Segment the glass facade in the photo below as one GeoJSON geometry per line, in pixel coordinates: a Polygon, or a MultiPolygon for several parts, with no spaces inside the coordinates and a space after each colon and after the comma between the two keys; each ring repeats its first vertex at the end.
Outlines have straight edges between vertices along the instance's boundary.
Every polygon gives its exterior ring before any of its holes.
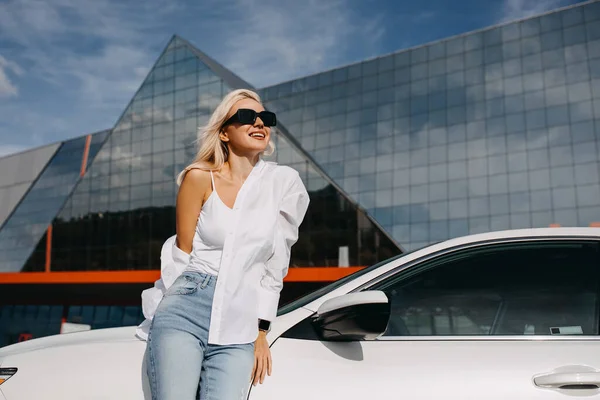
{"type": "MultiPolygon", "coordinates": [[[[23,266],[24,271],[146,270],[160,268],[160,251],[164,240],[175,233],[176,175],[195,157],[196,127],[203,125],[225,94],[244,81],[231,75],[215,73],[220,67],[213,62],[205,63],[200,52],[176,36],[163,52],[122,116],[103,143],[87,172],[74,189],[68,185],[62,185],[60,191],[71,195],[60,197],[60,208],[54,207],[50,218],[35,226],[35,250],[27,260],[22,258],[30,253],[21,251],[8,270],[23,266]]],[[[275,132],[276,152],[270,159],[293,167],[299,172],[310,194],[311,204],[301,228],[300,239],[293,249],[291,267],[314,266],[338,266],[340,247],[348,247],[350,265],[367,265],[389,257],[400,251],[397,245],[354,204],[349,201],[323,174],[319,167],[296,146],[283,127],[275,132]]],[[[31,216],[20,220],[25,229],[31,229],[31,216]]],[[[78,166],[69,164],[67,169],[75,175],[79,174],[78,166]]],[[[83,139],[77,139],[62,146],[80,146],[83,139]]],[[[31,199],[45,204],[49,194],[31,199]]],[[[55,171],[56,156],[46,170],[55,171]]],[[[46,179],[39,179],[57,189],[57,183],[46,179]]],[[[0,232],[0,243],[9,248],[11,243],[3,240],[0,232]]],[[[76,154],[80,163],[80,148],[72,154],[76,154]]],[[[27,243],[30,252],[33,235],[27,243]]]]}
{"type": "MultiPolygon", "coordinates": [[[[505,229],[550,226],[585,226],[600,220],[600,4],[597,0],[531,18],[459,36],[258,90],[269,108],[277,112],[280,126],[274,133],[277,149],[273,159],[298,170],[310,193],[311,203],[292,256],[292,266],[337,266],[341,247],[348,247],[350,265],[369,265],[400,252],[461,235],[505,229]]],[[[113,129],[102,137],[94,135],[97,155],[90,151],[90,164],[83,179],[78,179],[84,137],[64,143],[0,231],[0,270],[54,271],[158,269],[161,244],[175,232],[175,176],[195,155],[196,128],[204,124],[222,97],[234,88],[251,86],[181,39],[174,36],[113,129]]]]}
{"type": "Polygon", "coordinates": [[[109,131],[105,131],[72,140],[63,143],[38,177],[24,197],[4,224],[0,230],[0,272],[17,272],[22,270],[28,259],[41,261],[39,265],[39,270],[45,270],[45,261],[42,256],[46,254],[46,242],[40,247],[40,239],[44,236],[53,219],[63,206],[82,174],[89,165],[107,136],[109,131]]]}
{"type": "Polygon", "coordinates": [[[586,226],[600,219],[599,141],[600,137],[600,2],[592,2],[536,17],[459,36],[263,89],[261,93],[269,106],[310,155],[352,200],[360,204],[404,248],[411,249],[460,235],[513,228],[544,227],[554,224],[566,226],[586,226]]]}

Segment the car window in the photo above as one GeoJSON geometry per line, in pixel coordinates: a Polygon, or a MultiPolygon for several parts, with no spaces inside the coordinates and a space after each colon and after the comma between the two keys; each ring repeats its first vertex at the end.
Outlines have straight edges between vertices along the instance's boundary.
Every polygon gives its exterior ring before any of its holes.
{"type": "Polygon", "coordinates": [[[597,305],[598,295],[599,245],[595,242],[538,242],[494,245],[447,254],[407,269],[369,289],[385,291],[391,301],[391,316],[385,336],[444,335],[528,335],[575,334],[598,335],[597,305]]]}
{"type": "Polygon", "coordinates": [[[277,313],[278,316],[282,315],[304,306],[324,295],[363,275],[372,271],[382,266],[398,259],[412,253],[413,252],[406,252],[380,262],[371,266],[362,269],[344,277],[316,290],[280,307],[277,313]]]}

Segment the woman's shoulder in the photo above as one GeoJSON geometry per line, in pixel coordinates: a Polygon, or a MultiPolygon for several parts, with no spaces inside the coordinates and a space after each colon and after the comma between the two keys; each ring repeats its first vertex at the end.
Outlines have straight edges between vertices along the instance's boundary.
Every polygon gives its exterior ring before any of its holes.
{"type": "Polygon", "coordinates": [[[182,185],[184,184],[189,186],[200,187],[205,187],[210,186],[211,180],[210,171],[208,170],[194,167],[188,169],[185,174],[182,178],[182,185]]]}

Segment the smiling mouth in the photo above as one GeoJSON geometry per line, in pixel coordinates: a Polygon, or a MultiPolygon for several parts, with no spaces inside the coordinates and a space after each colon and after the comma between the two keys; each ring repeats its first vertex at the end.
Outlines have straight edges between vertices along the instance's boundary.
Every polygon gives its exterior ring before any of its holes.
{"type": "Polygon", "coordinates": [[[253,138],[262,139],[263,139],[267,136],[263,133],[254,132],[256,133],[251,133],[249,136],[253,138]]]}

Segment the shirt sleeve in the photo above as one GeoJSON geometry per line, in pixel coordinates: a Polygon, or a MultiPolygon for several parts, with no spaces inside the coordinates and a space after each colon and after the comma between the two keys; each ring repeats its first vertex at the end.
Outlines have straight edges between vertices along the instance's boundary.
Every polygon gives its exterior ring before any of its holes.
{"type": "Polygon", "coordinates": [[[275,319],[284,278],[287,274],[289,267],[291,249],[298,239],[298,231],[306,213],[309,203],[309,196],[297,172],[293,180],[280,203],[275,232],[274,253],[266,263],[265,273],[261,279],[258,300],[258,318],[272,322],[275,319]]]}
{"type": "Polygon", "coordinates": [[[176,279],[189,263],[190,255],[177,247],[175,234],[165,241],[161,250],[161,275],[152,288],[147,289],[142,292],[142,311],[145,318],[151,320],[159,304],[166,292],[176,279]]]}

